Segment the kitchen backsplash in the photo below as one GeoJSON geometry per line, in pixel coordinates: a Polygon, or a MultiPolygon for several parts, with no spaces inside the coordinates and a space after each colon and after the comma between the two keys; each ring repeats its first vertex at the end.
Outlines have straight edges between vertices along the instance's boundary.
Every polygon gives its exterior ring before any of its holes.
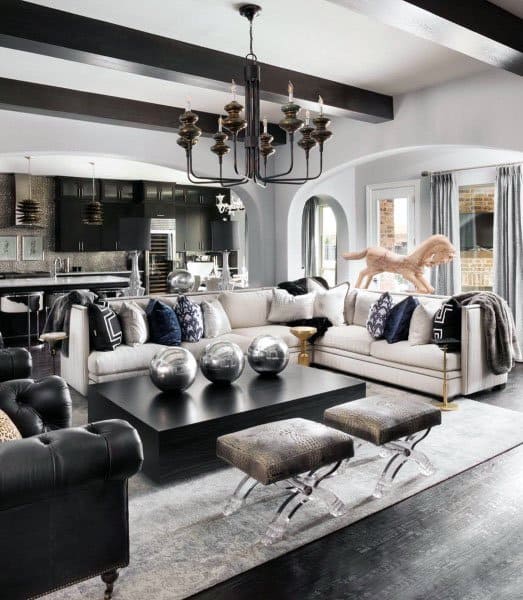
{"type": "Polygon", "coordinates": [[[72,253],[54,253],[55,241],[55,206],[54,195],[55,185],[54,178],[33,176],[32,181],[33,198],[40,200],[43,209],[42,220],[43,227],[32,227],[14,226],[15,216],[14,177],[9,174],[0,174],[0,235],[18,235],[18,261],[0,261],[0,272],[13,271],[51,271],[55,257],[70,258],[70,265],[81,267],[83,271],[117,271],[126,269],[126,252],[94,252],[72,253]],[[22,239],[23,235],[43,235],[44,261],[22,261],[22,239]]]}

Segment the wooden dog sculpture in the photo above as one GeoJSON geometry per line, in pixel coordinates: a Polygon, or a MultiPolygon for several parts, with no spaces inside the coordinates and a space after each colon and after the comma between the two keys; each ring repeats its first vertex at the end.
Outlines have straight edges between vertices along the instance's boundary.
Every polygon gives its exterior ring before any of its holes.
{"type": "Polygon", "coordinates": [[[359,289],[366,277],[366,281],[362,288],[368,288],[373,277],[378,274],[385,272],[390,272],[399,274],[414,285],[415,292],[433,294],[434,289],[424,276],[424,267],[433,267],[437,265],[450,262],[456,254],[456,250],[447,237],[442,235],[432,235],[418,246],[408,255],[400,255],[382,247],[370,247],[360,252],[352,252],[344,253],[342,257],[348,260],[354,260],[366,258],[367,267],[360,271],[355,287],[359,289]]]}

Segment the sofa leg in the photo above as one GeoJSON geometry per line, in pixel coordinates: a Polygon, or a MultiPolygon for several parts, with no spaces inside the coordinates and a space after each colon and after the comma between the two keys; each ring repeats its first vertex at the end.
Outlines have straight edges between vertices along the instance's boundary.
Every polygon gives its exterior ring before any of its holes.
{"type": "Polygon", "coordinates": [[[495,391],[501,391],[505,389],[507,384],[506,383],[502,383],[502,384],[497,385],[492,388],[494,392],[495,391]]]}
{"type": "Polygon", "coordinates": [[[104,573],[101,576],[102,581],[106,584],[106,588],[104,596],[104,600],[111,600],[115,583],[119,576],[118,570],[114,569],[104,573]]]}

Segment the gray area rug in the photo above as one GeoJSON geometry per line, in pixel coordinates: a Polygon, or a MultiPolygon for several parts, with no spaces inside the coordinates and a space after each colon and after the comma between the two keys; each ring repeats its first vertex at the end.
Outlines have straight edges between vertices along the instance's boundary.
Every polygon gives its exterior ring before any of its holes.
{"type": "MultiPolygon", "coordinates": [[[[242,476],[239,472],[230,468],[175,484],[158,486],[142,475],[135,476],[130,483],[131,565],[122,572],[115,589],[114,600],[142,600],[149,597],[158,600],[174,600],[184,598],[343,527],[394,504],[516,446],[523,443],[523,414],[462,398],[459,411],[443,413],[443,424],[435,429],[419,446],[432,460],[438,471],[431,477],[421,477],[413,465],[404,466],[389,495],[379,500],[373,499],[370,494],[386,460],[379,457],[372,446],[366,445],[359,449],[344,474],[328,480],[325,484],[341,497],[351,508],[347,514],[336,519],[325,515],[320,505],[310,502],[297,513],[284,540],[268,548],[259,544],[259,538],[285,495],[285,491],[272,487],[256,487],[244,508],[230,517],[223,517],[220,512],[224,502],[242,476]]],[[[53,599],[93,599],[101,597],[102,584],[99,579],[93,579],[49,596],[53,599]]],[[[429,401],[426,397],[374,384],[368,384],[367,395],[382,393],[391,397],[408,395],[429,401]]],[[[77,406],[75,410],[75,423],[85,423],[85,406],[77,406]]],[[[413,532],[420,525],[412,522],[413,532]]]]}

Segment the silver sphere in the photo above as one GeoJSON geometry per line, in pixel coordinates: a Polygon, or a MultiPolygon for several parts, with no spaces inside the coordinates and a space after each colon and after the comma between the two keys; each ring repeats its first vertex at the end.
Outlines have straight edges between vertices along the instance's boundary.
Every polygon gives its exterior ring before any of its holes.
{"type": "Polygon", "coordinates": [[[287,345],[281,338],[270,335],[260,335],[253,340],[248,349],[247,356],[250,366],[257,372],[263,375],[275,375],[284,370],[289,361],[289,350],[287,345]]]}
{"type": "Polygon", "coordinates": [[[167,277],[167,283],[171,291],[179,293],[184,293],[189,291],[193,289],[195,282],[195,278],[189,271],[181,269],[171,272],[167,277]]]}
{"type": "Polygon", "coordinates": [[[182,391],[186,389],[193,383],[197,373],[197,362],[193,355],[187,349],[180,347],[168,347],[157,353],[151,361],[149,369],[151,378],[154,384],[163,391],[182,391]]]}
{"type": "Polygon", "coordinates": [[[231,383],[240,377],[245,367],[245,358],[241,349],[237,344],[227,341],[216,341],[207,346],[200,359],[200,367],[203,375],[213,383],[231,383]]]}

